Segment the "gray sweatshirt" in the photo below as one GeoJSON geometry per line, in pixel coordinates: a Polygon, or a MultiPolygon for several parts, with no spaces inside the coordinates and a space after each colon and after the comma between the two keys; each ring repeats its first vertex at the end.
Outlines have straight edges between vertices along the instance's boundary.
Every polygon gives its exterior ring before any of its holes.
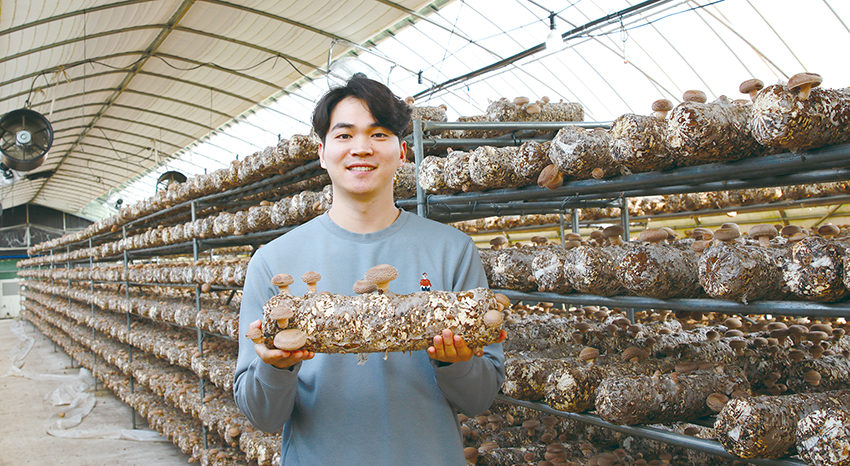
{"type": "MultiPolygon", "coordinates": [[[[487,411],[504,379],[504,356],[501,343],[487,346],[483,357],[448,365],[430,359],[426,352],[373,354],[361,365],[356,355],[322,354],[284,370],[263,363],[257,356],[252,342],[241,334],[234,386],[235,402],[255,427],[271,433],[283,426],[282,465],[463,465],[462,438],[455,410],[471,416],[487,411]]],[[[308,287],[297,278],[309,270],[322,274],[318,290],[353,296],[352,286],[373,266],[386,263],[398,268],[399,277],[390,284],[390,290],[398,294],[418,293],[423,272],[427,273],[432,290],[462,291],[488,285],[474,242],[465,234],[442,224],[403,211],[397,220],[384,230],[361,235],[340,228],[325,214],[289,232],[259,249],[249,264],[243,294],[239,328],[246,329],[251,322],[261,318],[263,304],[279,291],[271,283],[271,276],[286,272],[297,279],[290,289],[292,294],[303,295],[308,287]]]]}

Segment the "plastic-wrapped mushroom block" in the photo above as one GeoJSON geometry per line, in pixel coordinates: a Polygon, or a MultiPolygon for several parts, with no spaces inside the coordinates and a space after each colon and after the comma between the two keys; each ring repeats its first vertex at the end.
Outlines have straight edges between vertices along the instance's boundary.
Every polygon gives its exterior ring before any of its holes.
{"type": "Polygon", "coordinates": [[[830,241],[817,236],[811,236],[798,241],[792,246],[790,256],[783,264],[783,272],[785,281],[791,292],[798,296],[808,300],[820,302],[836,302],[846,297],[850,292],[844,284],[844,273],[843,260],[847,253],[848,246],[844,243],[836,241],[830,241]]]}
{"type": "Polygon", "coordinates": [[[263,201],[265,204],[250,207],[246,219],[247,224],[245,230],[247,232],[255,232],[273,229],[273,225],[271,221],[271,206],[267,201],[263,201]]]}
{"type": "Polygon", "coordinates": [[[722,393],[727,395],[740,390],[749,393],[750,385],[741,369],[735,366],[715,366],[714,368],[686,373],[657,374],[650,376],[645,375],[626,377],[607,377],[600,384],[596,391],[596,413],[607,422],[620,425],[631,425],[649,423],[663,423],[688,420],[711,414],[712,410],[707,406],[706,399],[713,393],[722,393]]]}
{"type": "Polygon", "coordinates": [[[524,107],[525,112],[530,115],[529,121],[556,122],[568,122],[572,121],[579,122],[584,120],[583,108],[580,103],[568,102],[556,102],[548,101],[544,98],[542,102],[536,102],[540,109],[540,112],[535,112],[533,107],[534,103],[527,104],[524,107]],[[531,106],[532,112],[528,111],[531,106]]]}
{"type": "Polygon", "coordinates": [[[814,466],[850,466],[850,412],[846,407],[842,409],[830,408],[815,411],[806,416],[798,423],[796,433],[796,445],[799,456],[808,464],[814,466]]]}
{"type": "Polygon", "coordinates": [[[680,344],[668,352],[673,356],[686,360],[703,361],[720,364],[735,365],[743,369],[753,389],[765,388],[769,374],[777,373],[784,378],[791,367],[791,362],[788,355],[789,349],[785,347],[778,347],[778,351],[764,346],[760,347],[755,347],[752,339],[746,339],[747,347],[737,350],[731,346],[732,341],[739,338],[721,338],[711,341],[706,340],[680,344]]]}
{"type": "Polygon", "coordinates": [[[284,332],[299,331],[304,343],[292,346],[315,352],[338,353],[401,352],[423,350],[432,344],[432,338],[446,328],[451,329],[455,334],[462,335],[470,347],[481,347],[496,342],[500,334],[502,314],[494,293],[483,287],[462,292],[433,291],[401,295],[379,291],[352,296],[324,293],[310,293],[300,298],[283,292],[269,300],[264,307],[263,331],[262,340],[268,348],[275,348],[275,337],[284,332]],[[276,309],[282,309],[289,317],[285,320],[273,319],[271,315],[276,309]]]}
{"type": "Polygon", "coordinates": [[[726,451],[741,458],[780,458],[793,453],[796,440],[796,432],[799,421],[815,411],[833,408],[845,408],[850,405],[850,390],[838,390],[829,392],[775,396],[756,396],[731,399],[717,415],[714,427],[719,442],[726,451]]]}
{"type": "Polygon", "coordinates": [[[830,391],[850,387],[850,360],[839,354],[813,359],[804,359],[791,365],[786,382],[789,389],[798,393],[830,391]]]}
{"type": "Polygon", "coordinates": [[[287,158],[291,163],[298,164],[317,159],[318,148],[321,142],[319,136],[312,132],[308,135],[294,135],[288,140],[287,154],[287,158]]]}
{"type": "Polygon", "coordinates": [[[667,144],[667,122],[652,116],[645,116],[633,114],[624,114],[613,121],[610,131],[612,140],[611,151],[611,156],[620,167],[623,174],[657,171],[673,167],[675,163],[675,159],[667,144]]]}
{"type": "Polygon", "coordinates": [[[448,187],[444,177],[446,160],[444,157],[432,156],[427,156],[422,161],[419,167],[418,182],[426,193],[435,194],[448,194],[458,192],[448,187]]]}
{"type": "Polygon", "coordinates": [[[548,155],[550,160],[563,175],[578,179],[587,179],[593,177],[594,172],[602,177],[609,177],[619,174],[618,165],[612,157],[611,152],[611,146],[612,142],[611,133],[603,129],[594,129],[590,130],[570,125],[559,130],[550,145],[548,155]]]}
{"type": "Polygon", "coordinates": [[[484,190],[498,188],[507,188],[519,186],[521,181],[514,171],[512,165],[518,151],[518,147],[503,147],[481,146],[472,151],[469,158],[469,169],[471,181],[484,190]]]}
{"type": "Polygon", "coordinates": [[[751,111],[750,103],[742,104],[731,102],[723,95],[713,102],[705,103],[694,101],[682,102],[673,109],[668,120],[668,146],[675,155],[678,166],[685,166],[735,160],[758,155],[764,152],[762,148],[751,135],[748,125],[751,111]]]}
{"type": "Polygon", "coordinates": [[[760,91],[753,103],[752,117],[749,124],[752,134],[759,143],[766,146],[796,151],[850,142],[850,88],[834,89],[823,89],[819,87],[811,89],[806,98],[803,98],[799,88],[792,89],[787,85],[778,84],[769,86],[760,91]]]}
{"type": "Polygon", "coordinates": [[[583,247],[567,249],[568,257],[564,264],[564,275],[573,289],[580,293],[604,296],[610,296],[622,294],[625,290],[616,275],[617,265],[625,253],[625,249],[618,247],[583,247]]]}
{"type": "Polygon", "coordinates": [[[646,243],[635,246],[622,257],[616,268],[616,275],[623,287],[636,295],[662,299],[696,297],[700,292],[700,286],[697,262],[698,256],[694,253],[671,246],[660,244],[646,243]]]}
{"type": "Polygon", "coordinates": [[[548,155],[551,143],[547,142],[527,141],[521,145],[516,153],[513,153],[512,164],[512,169],[520,180],[520,185],[530,185],[535,183],[540,173],[550,162],[548,155]]]}
{"type": "Polygon", "coordinates": [[[446,186],[451,190],[455,192],[462,191],[475,191],[480,190],[471,179],[469,164],[471,153],[462,151],[451,151],[445,158],[443,165],[443,180],[446,186]]]}
{"type": "Polygon", "coordinates": [[[534,256],[531,263],[531,269],[534,280],[537,286],[537,291],[546,292],[553,292],[563,294],[571,292],[572,288],[564,274],[564,268],[568,257],[567,250],[559,245],[553,245],[534,249],[533,254],[534,256]]]}
{"type": "Polygon", "coordinates": [[[715,241],[703,251],[698,260],[699,282],[707,294],[714,298],[745,302],[763,300],[780,299],[785,296],[782,268],[778,264],[778,257],[782,251],[765,247],[715,241]]]}
{"type": "Polygon", "coordinates": [[[534,282],[534,277],[532,269],[532,262],[534,258],[534,254],[532,250],[526,249],[506,248],[498,251],[490,261],[491,273],[488,277],[488,282],[490,287],[500,289],[508,289],[518,291],[531,291],[537,288],[534,282]]]}
{"type": "Polygon", "coordinates": [[[447,122],[448,120],[445,107],[439,106],[420,106],[410,105],[411,111],[411,121],[408,127],[408,134],[411,134],[413,130],[413,121],[417,119],[426,121],[441,122],[447,122]]]}
{"type": "Polygon", "coordinates": [[[248,459],[256,461],[259,466],[275,466],[280,464],[280,448],[282,440],[280,433],[270,434],[257,431],[252,431],[241,434],[239,438],[240,449],[245,452],[248,459]]]}
{"type": "Polygon", "coordinates": [[[572,364],[568,367],[552,371],[546,382],[544,393],[546,403],[554,409],[570,412],[584,412],[594,409],[598,392],[599,385],[609,377],[616,377],[645,376],[653,374],[658,371],[663,373],[673,371],[678,361],[672,358],[648,358],[633,362],[612,362],[606,365],[604,360],[595,361],[591,364],[572,364]]]}
{"type": "Polygon", "coordinates": [[[544,399],[547,380],[550,373],[585,364],[573,358],[565,359],[541,358],[515,358],[506,360],[505,367],[506,376],[501,389],[505,395],[518,400],[535,401],[544,399]]]}
{"type": "Polygon", "coordinates": [[[417,187],[416,180],[416,168],[415,163],[409,162],[405,162],[397,169],[394,178],[393,187],[394,199],[408,199],[416,196],[416,191],[417,187]]]}

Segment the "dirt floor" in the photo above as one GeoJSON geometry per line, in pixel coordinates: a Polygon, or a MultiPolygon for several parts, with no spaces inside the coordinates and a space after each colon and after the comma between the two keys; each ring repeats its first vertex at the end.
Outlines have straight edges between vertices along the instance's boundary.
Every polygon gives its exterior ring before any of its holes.
{"type": "MultiPolygon", "coordinates": [[[[41,380],[7,375],[13,362],[9,355],[22,342],[11,330],[16,320],[3,318],[0,322],[0,466],[37,465],[89,466],[94,465],[185,465],[190,458],[168,441],[143,441],[95,438],[87,439],[59,438],[47,434],[49,418],[67,407],[55,407],[44,398],[64,382],[55,380],[41,380]]],[[[94,394],[95,406],[79,425],[67,430],[68,433],[87,431],[104,431],[113,432],[132,428],[131,409],[99,384],[94,394]]],[[[72,367],[71,358],[27,322],[24,327],[26,335],[34,338],[34,345],[26,357],[22,369],[27,374],[79,374],[79,366],[72,367]]],[[[145,420],[136,414],[136,427],[147,431],[145,420]]]]}

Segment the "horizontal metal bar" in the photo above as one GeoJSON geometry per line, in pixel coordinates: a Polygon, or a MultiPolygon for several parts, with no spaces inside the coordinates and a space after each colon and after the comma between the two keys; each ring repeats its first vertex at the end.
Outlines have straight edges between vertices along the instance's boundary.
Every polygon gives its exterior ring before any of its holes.
{"type": "Polygon", "coordinates": [[[576,121],[554,122],[448,122],[442,122],[422,120],[422,128],[423,132],[427,131],[448,130],[508,130],[512,131],[517,130],[551,130],[556,131],[566,126],[573,126],[587,128],[610,128],[613,121],[595,122],[580,122],[576,121]]]}
{"type": "MultiPolygon", "coordinates": [[[[517,189],[501,189],[478,193],[466,193],[450,195],[428,195],[428,203],[465,204],[475,200],[481,202],[507,200],[525,200],[579,197],[596,194],[610,197],[614,194],[631,197],[659,193],[663,187],[674,187],[692,192],[734,189],[735,183],[727,180],[738,180],[758,178],[753,184],[764,186],[778,181],[768,178],[837,166],[850,166],[850,144],[825,148],[813,153],[787,153],[766,157],[746,159],[735,162],[710,164],[658,172],[649,172],[598,180],[594,179],[567,182],[560,188],[553,190],[533,186],[517,189]],[[686,187],[679,187],[687,183],[686,187]]],[[[793,180],[785,184],[796,184],[793,180]]]]}
{"type": "Polygon", "coordinates": [[[549,142],[553,138],[525,137],[519,137],[515,138],[493,139],[480,138],[452,139],[423,139],[423,146],[427,148],[430,147],[468,147],[491,146],[497,146],[520,145],[526,142],[532,141],[541,142],[549,142]]]}
{"type": "Polygon", "coordinates": [[[773,459],[742,459],[727,452],[718,442],[685,435],[652,427],[640,426],[617,425],[606,422],[594,414],[565,412],[556,410],[544,404],[518,400],[513,399],[502,394],[497,394],[496,399],[506,403],[531,409],[552,415],[612,430],[626,434],[657,441],[675,446],[706,453],[725,458],[758,465],[797,466],[806,466],[805,462],[793,458],[773,459]]]}
{"type": "Polygon", "coordinates": [[[838,303],[823,303],[804,301],[756,301],[746,304],[738,302],[708,298],[692,298],[662,299],[634,296],[616,296],[608,297],[585,294],[560,294],[548,292],[522,292],[511,290],[493,290],[505,295],[513,301],[548,302],[589,305],[604,305],[610,307],[676,310],[700,312],[715,312],[725,314],[763,314],[816,317],[850,318],[850,302],[838,303]]]}

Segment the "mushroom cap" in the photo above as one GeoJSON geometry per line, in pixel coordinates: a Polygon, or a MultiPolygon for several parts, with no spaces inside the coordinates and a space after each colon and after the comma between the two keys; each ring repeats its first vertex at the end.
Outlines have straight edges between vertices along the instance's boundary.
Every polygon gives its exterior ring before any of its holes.
{"type": "Polygon", "coordinates": [[[368,281],[364,279],[362,279],[355,282],[353,286],[353,291],[357,294],[362,294],[369,293],[379,290],[376,284],[368,281]]]}
{"type": "Polygon", "coordinates": [[[553,163],[544,167],[544,168],[539,175],[537,182],[538,186],[550,189],[556,189],[563,185],[563,175],[553,163]]]}
{"type": "Polygon", "coordinates": [[[714,412],[720,412],[725,405],[729,401],[729,397],[722,393],[713,393],[707,397],[706,402],[707,406],[714,412]]]}
{"type": "Polygon", "coordinates": [[[803,375],[804,382],[805,381],[811,385],[816,386],[820,385],[821,378],[821,374],[814,370],[810,370],[803,375]]]}
{"type": "Polygon", "coordinates": [[[739,89],[740,93],[748,94],[754,91],[758,91],[764,88],[764,82],[756,78],[752,78],[745,81],[740,84],[739,89]]]}
{"type": "Polygon", "coordinates": [[[470,464],[475,464],[479,455],[479,450],[474,447],[467,447],[463,450],[466,461],[470,464]]]}
{"type": "Polygon", "coordinates": [[[730,317],[726,319],[725,318],[724,324],[727,328],[732,329],[737,329],[741,328],[743,324],[742,324],[741,320],[735,317],[730,317]]]}
{"type": "Polygon", "coordinates": [[[249,327],[245,335],[248,339],[256,342],[258,340],[263,338],[263,334],[261,329],[256,327],[249,327]]]}
{"type": "Polygon", "coordinates": [[[535,243],[536,244],[544,244],[548,242],[548,239],[544,236],[536,235],[531,238],[531,241],[535,243]]]}
{"type": "Polygon", "coordinates": [[[741,349],[746,348],[747,344],[747,342],[743,340],[737,339],[733,339],[729,341],[730,348],[731,347],[735,349],[741,349]]]}
{"type": "Polygon", "coordinates": [[[665,240],[668,236],[668,232],[662,229],[646,229],[640,233],[638,239],[643,242],[657,242],[665,240]]]}
{"type": "Polygon", "coordinates": [[[835,235],[841,232],[839,228],[833,224],[829,223],[822,225],[817,229],[817,233],[822,236],[831,235],[835,235]]]}
{"type": "Polygon", "coordinates": [[[706,94],[702,91],[698,90],[686,90],[683,95],[683,100],[686,102],[694,102],[705,103],[707,100],[706,94]]]}
{"type": "Polygon", "coordinates": [[[497,236],[492,239],[488,242],[493,246],[500,246],[507,243],[508,241],[505,237],[501,236],[497,236]]]}
{"type": "Polygon", "coordinates": [[[668,234],[668,238],[666,238],[671,240],[676,238],[678,236],[677,235],[676,231],[669,227],[662,227],[661,229],[667,232],[668,234]]]}
{"type": "Polygon", "coordinates": [[[729,329],[724,333],[724,337],[740,337],[744,336],[744,332],[738,329],[729,329]]]}
{"type": "Polygon", "coordinates": [[[564,236],[565,241],[581,241],[582,239],[581,235],[577,233],[571,232],[570,233],[566,233],[564,236]]]}
{"type": "Polygon", "coordinates": [[[503,314],[496,310],[490,310],[485,313],[482,319],[485,326],[488,327],[497,327],[502,324],[503,320],[503,314]]]}
{"type": "Polygon", "coordinates": [[[730,228],[735,230],[739,232],[740,234],[740,228],[738,224],[733,222],[729,222],[721,224],[720,228],[730,228]]]}
{"type": "Polygon", "coordinates": [[[302,281],[308,284],[314,284],[321,280],[321,276],[319,273],[312,271],[308,271],[302,275],[302,281]]]}
{"type": "Polygon", "coordinates": [[[811,325],[808,330],[811,331],[817,331],[824,332],[827,334],[831,334],[833,333],[833,329],[831,325],[829,324],[817,323],[811,325]]]}
{"type": "Polygon", "coordinates": [[[625,361],[629,361],[635,358],[641,359],[645,357],[646,353],[642,349],[632,346],[625,349],[621,355],[621,358],[625,361]]]}
{"type": "Polygon", "coordinates": [[[699,253],[703,252],[706,248],[708,244],[708,242],[703,240],[698,240],[691,243],[690,248],[695,252],[699,253]]]}
{"type": "Polygon", "coordinates": [[[581,350],[579,357],[580,361],[586,361],[598,358],[600,356],[600,352],[595,348],[590,347],[586,347],[581,350]]]}
{"type": "Polygon", "coordinates": [[[526,108],[526,112],[531,115],[540,113],[542,110],[539,104],[534,103],[529,105],[526,108]]]}
{"type": "Polygon", "coordinates": [[[272,285],[277,286],[286,286],[290,285],[294,283],[294,279],[291,275],[284,273],[280,273],[273,276],[271,281],[272,285]]]}
{"type": "Polygon", "coordinates": [[[783,237],[789,237],[793,235],[802,231],[801,227],[797,225],[785,225],[780,231],[780,232],[783,237]]]}
{"type": "Polygon", "coordinates": [[[757,238],[765,236],[771,239],[777,236],[778,233],[775,227],[771,224],[759,224],[754,226],[749,230],[748,235],[752,238],[757,238]]]}
{"type": "Polygon", "coordinates": [[[509,308],[511,307],[511,303],[509,298],[505,295],[500,293],[495,293],[494,296],[497,302],[497,303],[501,304],[504,308],[509,308]]]}
{"type": "Polygon", "coordinates": [[[822,82],[822,77],[815,73],[802,72],[794,75],[789,80],[787,86],[791,91],[805,85],[808,85],[812,87],[818,87],[822,82]]]}
{"type": "Polygon", "coordinates": [[[713,238],[713,233],[710,229],[702,227],[698,227],[693,229],[690,236],[696,240],[702,239],[704,240],[713,238]]]}
{"type": "Polygon", "coordinates": [[[284,303],[273,308],[269,311],[269,319],[275,320],[288,319],[294,317],[294,312],[290,306],[284,303]]]}
{"type": "Polygon", "coordinates": [[[651,105],[652,110],[657,112],[660,111],[664,112],[669,111],[674,107],[671,101],[667,99],[659,99],[655,101],[651,105]]]}
{"type": "Polygon", "coordinates": [[[720,228],[713,233],[713,237],[718,240],[723,241],[728,241],[733,240],[740,237],[740,231],[730,228],[720,228]]]}
{"type": "Polygon", "coordinates": [[[608,238],[617,236],[621,236],[625,231],[623,227],[619,225],[610,225],[602,230],[602,237],[607,239],[608,238]]]}
{"type": "Polygon", "coordinates": [[[519,96],[519,97],[514,98],[513,103],[518,106],[525,105],[523,104],[528,104],[531,100],[527,97],[523,96],[519,96]]]}
{"type": "Polygon", "coordinates": [[[398,276],[398,272],[396,268],[388,264],[380,264],[369,269],[365,274],[365,280],[374,283],[383,283],[395,280],[398,276]]]}
{"type": "Polygon", "coordinates": [[[298,349],[305,345],[307,340],[307,336],[306,333],[299,329],[286,329],[288,330],[283,330],[276,335],[274,339],[274,346],[279,349],[286,351],[293,351],[298,349]]]}

